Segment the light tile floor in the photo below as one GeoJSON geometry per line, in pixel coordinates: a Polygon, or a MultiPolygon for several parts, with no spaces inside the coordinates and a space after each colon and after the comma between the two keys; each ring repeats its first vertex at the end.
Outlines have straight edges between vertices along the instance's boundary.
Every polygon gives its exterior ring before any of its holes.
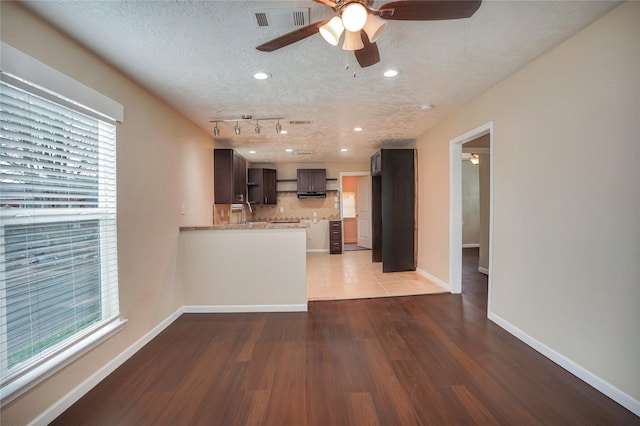
{"type": "Polygon", "coordinates": [[[382,263],[372,263],[370,250],[365,251],[349,251],[339,255],[331,255],[327,253],[307,253],[307,297],[308,301],[327,300],[334,300],[428,294],[449,292],[445,288],[428,280],[416,272],[404,272],[382,273],[382,263]]]}

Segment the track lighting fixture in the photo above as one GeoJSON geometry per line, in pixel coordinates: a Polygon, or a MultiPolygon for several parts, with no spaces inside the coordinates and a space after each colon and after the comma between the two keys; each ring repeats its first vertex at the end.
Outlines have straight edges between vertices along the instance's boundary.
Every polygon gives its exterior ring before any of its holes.
{"type": "Polygon", "coordinates": [[[255,121],[254,130],[255,134],[261,134],[262,126],[258,121],[266,121],[275,120],[277,121],[276,128],[276,133],[280,134],[284,132],[280,123],[279,122],[280,119],[284,119],[284,117],[273,117],[257,118],[250,116],[252,115],[244,114],[240,117],[220,118],[216,118],[209,121],[214,124],[213,132],[214,136],[220,136],[221,132],[220,128],[218,127],[218,123],[223,123],[227,122],[231,123],[235,123],[234,130],[235,135],[241,135],[241,130],[240,123],[248,121],[255,121]]]}

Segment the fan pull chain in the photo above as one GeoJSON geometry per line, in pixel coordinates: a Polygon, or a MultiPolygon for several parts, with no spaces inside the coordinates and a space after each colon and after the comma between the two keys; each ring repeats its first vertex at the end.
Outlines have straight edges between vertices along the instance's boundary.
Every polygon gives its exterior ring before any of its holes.
{"type": "MultiPolygon", "coordinates": [[[[346,58],[346,51],[345,53],[345,71],[348,71],[350,67],[350,66],[347,59],[346,58]]],[[[356,78],[357,76],[356,71],[354,71],[353,74],[353,78],[356,78]]]]}

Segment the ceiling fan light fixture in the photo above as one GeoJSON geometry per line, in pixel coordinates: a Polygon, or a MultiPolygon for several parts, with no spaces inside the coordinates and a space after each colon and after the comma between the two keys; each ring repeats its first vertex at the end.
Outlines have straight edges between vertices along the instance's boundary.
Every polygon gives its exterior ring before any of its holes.
{"type": "Polygon", "coordinates": [[[334,46],[338,44],[341,36],[344,31],[344,27],[342,21],[339,16],[335,16],[327,23],[319,28],[319,31],[325,41],[334,46]]]}
{"type": "Polygon", "coordinates": [[[376,16],[370,13],[367,17],[366,22],[363,28],[368,37],[370,42],[372,43],[376,42],[378,38],[382,35],[386,28],[387,22],[376,16]]]}
{"type": "Polygon", "coordinates": [[[352,51],[359,50],[364,48],[364,44],[361,38],[360,32],[354,32],[347,30],[345,33],[345,37],[344,42],[342,48],[343,50],[352,51]]]}
{"type": "Polygon", "coordinates": [[[367,20],[368,13],[365,7],[361,4],[357,2],[352,2],[345,6],[341,13],[342,19],[342,23],[345,29],[352,32],[358,32],[363,29],[367,20]]]}

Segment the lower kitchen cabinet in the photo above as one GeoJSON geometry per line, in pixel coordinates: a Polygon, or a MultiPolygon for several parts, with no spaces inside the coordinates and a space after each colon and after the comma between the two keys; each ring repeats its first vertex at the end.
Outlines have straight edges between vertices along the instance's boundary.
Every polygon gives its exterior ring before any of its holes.
{"type": "Polygon", "coordinates": [[[342,221],[329,221],[330,243],[330,254],[342,254],[342,221]]]}

